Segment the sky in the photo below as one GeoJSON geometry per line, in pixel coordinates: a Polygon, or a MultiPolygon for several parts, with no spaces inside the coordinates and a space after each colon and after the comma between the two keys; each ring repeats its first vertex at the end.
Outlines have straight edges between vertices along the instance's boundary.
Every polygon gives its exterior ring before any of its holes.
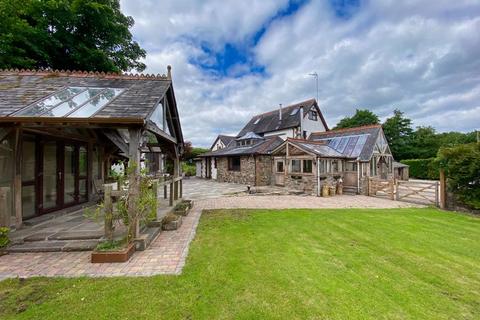
{"type": "Polygon", "coordinates": [[[315,79],[308,74],[317,72],[319,84],[318,102],[329,126],[333,127],[343,117],[353,115],[356,109],[368,109],[374,112],[383,120],[392,115],[394,109],[399,109],[418,126],[433,126],[438,131],[471,131],[480,128],[480,0],[324,0],[312,1],[264,0],[260,1],[212,0],[195,1],[179,0],[121,0],[122,12],[134,18],[133,36],[147,52],[145,73],[166,73],[166,65],[172,65],[173,83],[185,140],[192,142],[194,146],[209,147],[218,134],[237,134],[250,118],[256,114],[276,109],[280,103],[285,105],[317,97],[315,79]]]}

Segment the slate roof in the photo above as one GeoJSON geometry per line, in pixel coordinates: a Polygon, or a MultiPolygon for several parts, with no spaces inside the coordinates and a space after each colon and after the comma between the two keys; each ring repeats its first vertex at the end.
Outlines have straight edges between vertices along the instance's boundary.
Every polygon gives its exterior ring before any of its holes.
{"type": "Polygon", "coordinates": [[[283,139],[278,136],[269,136],[264,138],[256,143],[252,145],[244,146],[237,146],[234,142],[229,146],[225,148],[209,152],[199,155],[199,157],[218,157],[229,156],[252,155],[266,155],[270,154],[273,150],[283,143],[283,139]]]}
{"type": "MultiPolygon", "coordinates": [[[[257,134],[260,134],[273,131],[286,129],[300,126],[301,119],[298,110],[302,107],[308,109],[316,104],[315,99],[310,99],[298,103],[283,107],[282,108],[282,119],[280,120],[279,114],[280,114],[278,106],[275,110],[257,115],[254,116],[239,133],[238,137],[242,136],[249,132],[253,132],[257,134]],[[296,112],[292,111],[296,110],[296,112]]],[[[320,119],[326,128],[328,128],[321,112],[320,113],[320,119]]]]}
{"type": "Polygon", "coordinates": [[[156,104],[165,94],[171,84],[171,80],[165,76],[143,75],[129,75],[60,71],[8,71],[2,70],[0,74],[0,117],[5,117],[66,87],[86,87],[119,88],[126,89],[119,96],[108,103],[98,112],[92,118],[139,118],[146,119],[156,104]]]}
{"type": "Polygon", "coordinates": [[[212,149],[216,142],[219,140],[227,147],[232,141],[234,141],[236,137],[232,136],[224,135],[218,135],[214,142],[210,148],[211,149],[212,149]]]}
{"type": "Polygon", "coordinates": [[[340,153],[346,158],[356,159],[360,161],[369,161],[373,153],[374,147],[377,140],[378,136],[382,131],[381,125],[370,125],[361,127],[333,130],[322,132],[318,132],[312,133],[308,139],[309,141],[325,143],[326,145],[340,153]]]}
{"type": "Polygon", "coordinates": [[[393,168],[402,168],[409,167],[409,165],[405,164],[395,161],[393,161],[393,168]]]}

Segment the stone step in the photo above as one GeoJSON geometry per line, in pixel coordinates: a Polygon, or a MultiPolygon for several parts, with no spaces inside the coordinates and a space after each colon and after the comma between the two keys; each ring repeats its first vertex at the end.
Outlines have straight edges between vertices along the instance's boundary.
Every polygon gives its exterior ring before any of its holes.
{"type": "Polygon", "coordinates": [[[357,187],[350,187],[344,186],[343,189],[343,193],[346,194],[353,195],[357,194],[357,191],[358,193],[357,187]]]}
{"type": "Polygon", "coordinates": [[[97,240],[103,237],[103,231],[64,231],[60,232],[40,232],[34,233],[22,239],[25,242],[31,242],[53,240],[97,240]]]}
{"type": "Polygon", "coordinates": [[[11,253],[41,252],[59,252],[82,251],[89,251],[93,250],[96,246],[100,240],[81,240],[59,241],[49,240],[47,241],[38,241],[26,242],[22,244],[13,245],[7,248],[7,251],[11,253]]]}

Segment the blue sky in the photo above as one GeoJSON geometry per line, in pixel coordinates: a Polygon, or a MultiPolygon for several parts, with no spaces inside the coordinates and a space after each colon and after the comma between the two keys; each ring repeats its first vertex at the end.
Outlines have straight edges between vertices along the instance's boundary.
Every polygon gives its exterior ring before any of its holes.
{"type": "Polygon", "coordinates": [[[147,51],[147,72],[164,73],[168,64],[172,65],[175,90],[185,137],[196,145],[209,146],[217,133],[236,134],[253,115],[272,109],[280,103],[285,105],[315,97],[315,83],[308,73],[315,72],[319,74],[319,104],[328,122],[332,127],[341,118],[354,112],[356,108],[369,108],[383,119],[391,115],[395,108],[402,110],[418,125],[432,125],[439,131],[459,130],[466,131],[478,129],[480,121],[480,58],[480,0],[404,0],[370,0],[290,1],[286,0],[240,1],[216,0],[192,1],[184,0],[143,1],[122,0],[122,10],[136,20],[133,35],[147,51]]]}

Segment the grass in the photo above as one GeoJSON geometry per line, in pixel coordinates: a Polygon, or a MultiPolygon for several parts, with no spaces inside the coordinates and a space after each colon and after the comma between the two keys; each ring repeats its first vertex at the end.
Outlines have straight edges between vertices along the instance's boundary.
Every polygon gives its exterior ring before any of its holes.
{"type": "Polygon", "coordinates": [[[179,276],[159,276],[147,278],[55,279],[40,278],[25,280],[7,280],[0,283],[0,319],[143,319],[413,319],[478,319],[480,314],[480,218],[428,209],[351,210],[225,210],[205,212],[202,217],[196,238],[192,244],[184,273],[179,276]]]}

